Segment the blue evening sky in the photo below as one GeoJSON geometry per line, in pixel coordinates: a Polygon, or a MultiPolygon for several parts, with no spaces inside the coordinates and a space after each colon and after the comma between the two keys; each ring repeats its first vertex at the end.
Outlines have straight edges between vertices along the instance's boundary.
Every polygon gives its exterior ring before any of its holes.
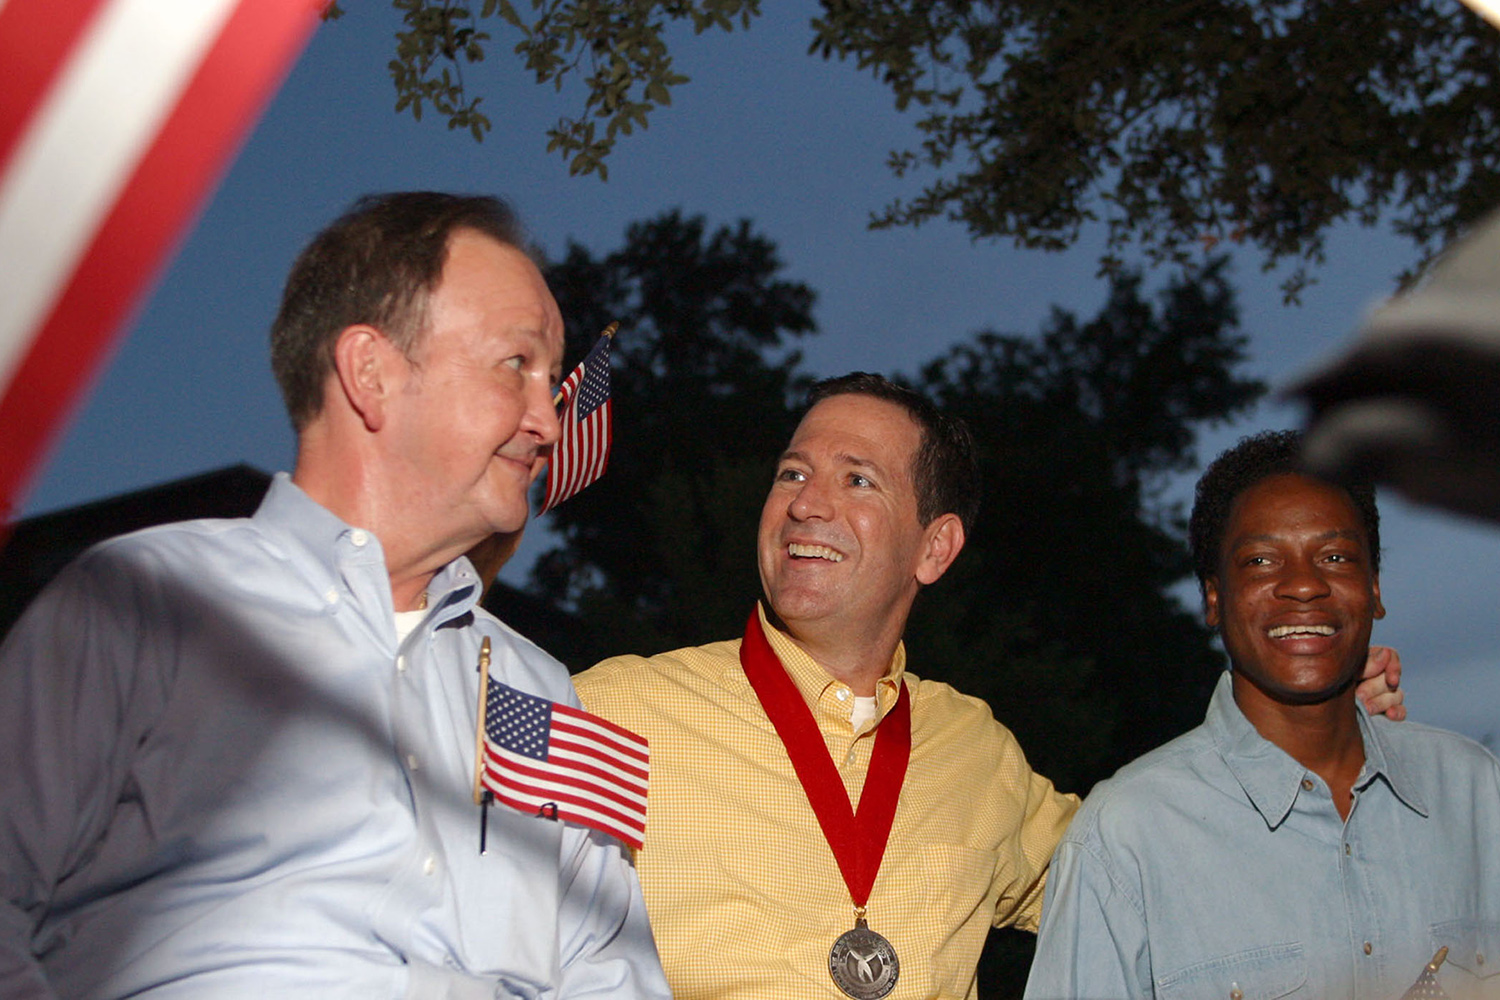
{"type": "MultiPolygon", "coordinates": [[[[980,329],[1034,333],[1054,304],[1088,317],[1101,305],[1105,285],[1096,279],[1097,233],[1064,254],[1018,251],[1005,244],[973,243],[959,226],[939,222],[914,230],[871,232],[865,226],[869,211],[917,188],[884,170],[885,153],[913,141],[913,118],[895,113],[888,91],[850,65],[808,57],[810,0],[781,0],[746,33],[677,39],[677,67],[693,79],[643,133],[625,139],[610,161],[610,179],[570,178],[563,160],[545,152],[545,128],[582,103],[576,88],[559,95],[528,80],[502,36],[473,79],[495,128],[481,145],[432,118],[419,124],[396,113],[386,67],[397,16],[383,0],[365,0],[340,21],[322,27],[191,232],[35,485],[22,513],[43,512],[241,461],[269,470],[291,467],[293,440],[267,366],[265,336],[286,270],[303,243],[356,196],[373,190],[428,188],[499,193],[515,201],[542,247],[559,256],[570,239],[601,253],[619,246],[627,223],[676,207],[722,225],[746,216],[780,247],[786,274],[817,289],[819,334],[804,343],[807,366],[823,376],[858,368],[907,372],[980,329]]],[[[1403,653],[1412,717],[1485,738],[1500,731],[1500,626],[1493,611],[1500,588],[1500,534],[1385,498],[1383,595],[1389,614],[1375,635],[1403,653]]],[[[1387,232],[1348,229],[1335,234],[1315,285],[1297,308],[1282,305],[1277,274],[1261,274],[1258,257],[1241,254],[1234,270],[1255,373],[1277,385],[1335,351],[1415,253],[1387,232]]],[[[1198,452],[1204,461],[1248,431],[1297,423],[1297,411],[1268,404],[1246,422],[1206,434],[1198,452]]],[[[524,568],[508,567],[507,579],[524,582],[524,568]]],[[[541,546],[534,526],[526,552],[541,546]]],[[[1192,478],[1173,487],[1185,496],[1192,478]]]]}

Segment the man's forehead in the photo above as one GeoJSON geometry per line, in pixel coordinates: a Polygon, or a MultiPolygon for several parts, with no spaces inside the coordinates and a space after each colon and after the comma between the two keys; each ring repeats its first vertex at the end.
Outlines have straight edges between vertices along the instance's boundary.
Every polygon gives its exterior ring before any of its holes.
{"type": "Polygon", "coordinates": [[[878,439],[906,438],[912,446],[921,439],[922,427],[900,404],[871,395],[858,393],[845,393],[820,399],[805,413],[793,434],[789,450],[796,447],[799,439],[810,433],[842,434],[873,441],[878,439]]]}
{"type": "Polygon", "coordinates": [[[1297,473],[1284,473],[1262,479],[1241,491],[1231,503],[1223,543],[1226,549],[1247,544],[1309,538],[1314,541],[1349,540],[1368,548],[1369,542],[1366,526],[1352,497],[1340,485],[1297,473]]]}

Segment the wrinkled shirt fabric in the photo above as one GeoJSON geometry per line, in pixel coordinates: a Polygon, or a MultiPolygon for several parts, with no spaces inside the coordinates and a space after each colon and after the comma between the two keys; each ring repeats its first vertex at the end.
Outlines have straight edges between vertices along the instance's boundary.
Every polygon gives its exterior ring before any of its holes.
{"type": "Polygon", "coordinates": [[[1400,1000],[1441,946],[1450,948],[1437,983],[1452,1000],[1500,997],[1500,765],[1482,746],[1460,735],[1413,723],[1358,716],[1367,760],[1354,785],[1350,817],[1341,819],[1326,783],[1258,733],[1235,704],[1228,672],[1218,683],[1203,725],[1133,762],[1093,790],[1060,844],[1050,869],[1037,952],[1025,995],[1032,1000],[1117,1000],[1152,997],[1164,1000],[1269,1000],[1283,996],[1324,1000],[1400,1000]]]}
{"type": "Polygon", "coordinates": [[[631,862],[616,842],[583,829],[494,806],[488,810],[488,853],[479,853],[480,808],[473,803],[479,649],[485,636],[493,643],[491,676],[529,693],[577,705],[565,671],[557,662],[477,606],[482,586],[463,557],[436,574],[422,623],[398,645],[389,582],[379,541],[314,503],[282,474],[252,519],[185,522],[113,539],[83,555],[40,595],[0,648],[0,877],[0,996],[11,997],[444,998],[668,997],[631,862]]]}

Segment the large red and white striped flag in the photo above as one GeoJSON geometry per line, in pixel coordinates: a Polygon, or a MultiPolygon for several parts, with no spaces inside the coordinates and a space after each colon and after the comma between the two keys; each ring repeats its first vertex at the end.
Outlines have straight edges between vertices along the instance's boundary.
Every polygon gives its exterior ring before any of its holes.
{"type": "Polygon", "coordinates": [[[561,436],[554,448],[547,467],[545,493],[540,513],[544,513],[582,490],[600,477],[607,467],[612,437],[612,410],[610,372],[610,347],[619,323],[611,323],[585,358],[565,379],[558,396],[563,408],[561,419],[561,436]]]}
{"type": "Polygon", "coordinates": [[[528,814],[575,822],[612,835],[640,850],[645,830],[649,768],[648,742],[628,730],[589,713],[514,689],[485,675],[481,678],[486,686],[481,725],[484,751],[479,782],[503,803],[528,814]]]}
{"type": "Polygon", "coordinates": [[[258,114],[283,79],[317,23],[326,0],[0,0],[0,253],[0,525],[7,520],[78,400],[258,114]]]}

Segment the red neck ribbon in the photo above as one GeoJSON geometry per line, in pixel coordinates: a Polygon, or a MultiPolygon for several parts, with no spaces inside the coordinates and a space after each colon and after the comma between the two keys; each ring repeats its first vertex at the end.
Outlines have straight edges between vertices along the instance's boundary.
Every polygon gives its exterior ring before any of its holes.
{"type": "Polygon", "coordinates": [[[894,708],[880,723],[857,813],[852,808],[840,776],[809,707],[766,639],[756,612],[752,610],[740,652],[741,666],[780,738],[840,868],[855,907],[865,906],[882,860],[908,764],[911,745],[910,707],[907,689],[903,682],[894,708]]]}

